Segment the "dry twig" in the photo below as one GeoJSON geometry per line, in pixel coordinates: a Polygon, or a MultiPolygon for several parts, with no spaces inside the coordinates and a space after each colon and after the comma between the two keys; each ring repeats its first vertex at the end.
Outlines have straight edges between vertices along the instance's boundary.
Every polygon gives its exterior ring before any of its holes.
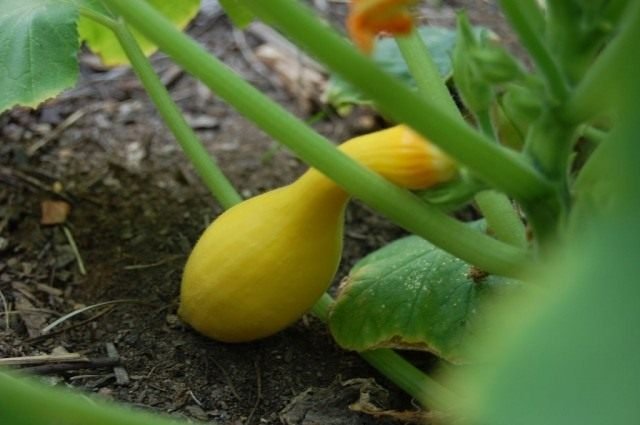
{"type": "Polygon", "coordinates": [[[256,373],[256,399],[249,415],[246,422],[247,425],[250,425],[254,415],[261,401],[262,397],[262,392],[261,371],[259,365],[259,361],[260,360],[256,359],[254,364],[256,373]]]}
{"type": "Polygon", "coordinates": [[[70,245],[77,262],[79,270],[82,275],[86,275],[87,273],[85,266],[79,251],[77,245],[69,228],[65,225],[63,225],[62,228],[65,235],[70,245]]]}
{"type": "Polygon", "coordinates": [[[259,75],[275,90],[280,90],[284,87],[281,82],[276,78],[273,78],[273,74],[259,59],[250,47],[243,32],[234,27],[232,34],[236,45],[241,55],[252,68],[259,75]]]}
{"type": "MultiPolygon", "coordinates": [[[[127,385],[130,381],[129,376],[127,372],[124,367],[118,365],[114,365],[113,370],[116,380],[117,384],[122,385],[127,385]]],[[[109,358],[119,360],[120,358],[118,351],[113,343],[110,342],[105,344],[107,353],[109,358]]]]}
{"type": "Polygon", "coordinates": [[[5,327],[7,331],[10,329],[10,313],[11,313],[9,309],[8,303],[2,291],[0,289],[0,299],[2,302],[3,307],[4,311],[5,321],[5,327]]]}
{"type": "Polygon", "coordinates": [[[77,110],[69,116],[53,130],[37,142],[30,146],[27,150],[27,156],[32,157],[37,151],[43,147],[52,140],[58,138],[64,131],[75,123],[81,118],[88,112],[89,112],[90,108],[85,108],[77,110]]]}
{"type": "Polygon", "coordinates": [[[103,358],[99,358],[89,359],[85,362],[63,363],[59,363],[22,368],[21,370],[29,373],[42,375],[58,373],[81,369],[96,369],[112,367],[119,363],[119,359],[114,359],[107,357],[103,358]]]}
{"type": "Polygon", "coordinates": [[[128,265],[123,267],[124,270],[137,270],[151,268],[156,267],[175,260],[184,258],[183,254],[176,255],[170,256],[156,262],[147,264],[140,264],[128,265]]]}
{"type": "Polygon", "coordinates": [[[45,192],[52,194],[66,201],[71,204],[75,203],[70,197],[65,194],[58,191],[54,190],[53,186],[45,183],[34,177],[19,170],[8,167],[1,166],[0,169],[0,177],[4,176],[9,177],[13,177],[27,184],[45,192]]]}
{"type": "Polygon", "coordinates": [[[71,318],[77,315],[93,309],[105,306],[110,306],[115,304],[134,303],[148,305],[152,304],[139,300],[133,299],[121,299],[119,300],[115,300],[103,302],[87,306],[73,311],[61,317],[42,329],[42,333],[45,334],[49,333],[52,329],[71,318]]]}
{"type": "Polygon", "coordinates": [[[0,358],[0,366],[16,366],[42,364],[80,362],[86,362],[90,359],[78,353],[66,353],[64,354],[42,355],[28,356],[4,358],[0,358]]]}
{"type": "Polygon", "coordinates": [[[219,364],[215,358],[211,357],[210,359],[211,359],[222,374],[226,381],[231,391],[231,392],[238,401],[242,401],[242,399],[236,389],[230,377],[224,368],[219,364]]]}
{"type": "Polygon", "coordinates": [[[95,320],[108,313],[113,310],[114,306],[109,306],[102,311],[95,315],[85,320],[80,322],[55,331],[50,332],[46,334],[41,335],[29,338],[25,341],[30,342],[37,342],[48,339],[52,337],[63,333],[74,328],[82,326],[95,320]]]}

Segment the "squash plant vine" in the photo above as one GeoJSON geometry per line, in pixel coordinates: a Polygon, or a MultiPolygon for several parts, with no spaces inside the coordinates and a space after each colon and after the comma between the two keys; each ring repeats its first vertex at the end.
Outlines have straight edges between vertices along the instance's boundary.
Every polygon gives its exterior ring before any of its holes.
{"type": "MultiPolygon", "coordinates": [[[[149,2],[124,0],[28,0],[26,5],[46,15],[49,4],[57,5],[59,13],[94,21],[112,32],[159,112],[214,197],[227,209],[244,202],[203,147],[154,72],[131,28],[148,40],[250,120],[340,187],[416,235],[392,244],[360,261],[352,272],[336,302],[325,292],[311,310],[327,323],[340,345],[358,350],[362,357],[427,407],[455,414],[462,396],[414,367],[389,348],[418,347],[429,349],[451,363],[462,363],[474,357],[467,352],[468,322],[488,298],[495,302],[494,290],[529,291],[532,271],[541,270],[564,238],[575,244],[581,239],[575,234],[588,225],[589,240],[608,240],[592,226],[618,231],[604,212],[623,218],[638,201],[637,191],[626,180],[603,178],[604,170],[611,170],[611,158],[617,158],[631,177],[635,176],[621,152],[638,153],[628,142],[637,135],[630,110],[639,106],[623,92],[638,93],[638,84],[630,76],[639,59],[634,44],[640,36],[640,3],[621,0],[565,0],[542,6],[535,0],[499,0],[501,8],[533,62],[535,71],[529,71],[485,34],[474,32],[463,14],[458,17],[457,45],[453,54],[453,82],[471,119],[465,119],[453,101],[425,45],[416,30],[395,39],[415,81],[417,91],[388,74],[300,3],[289,0],[238,0],[221,2],[237,24],[254,16],[275,27],[371,99],[385,116],[410,128],[453,158],[469,180],[463,201],[474,200],[487,223],[469,225],[452,218],[436,203],[431,203],[385,179],[311,129],[237,75],[181,31],[149,2]],[[376,309],[384,321],[388,301],[405,307],[407,298],[425,305],[401,311],[404,326],[377,326],[376,309]],[[583,170],[572,170],[572,155],[579,136],[600,141],[583,170]],[[408,265],[409,271],[391,276],[406,287],[406,294],[386,296],[388,287],[381,275],[408,265]],[[516,149],[508,147],[499,129],[506,124],[517,128],[523,136],[516,149]],[[432,282],[450,280],[453,290],[442,292],[432,282]],[[464,309],[442,306],[452,300],[465,300],[464,309]],[[508,122],[501,122],[495,108],[502,108],[508,122]],[[360,314],[354,306],[366,299],[360,314]]],[[[20,382],[3,371],[0,376],[0,417],[17,418],[29,394],[47,401],[45,414],[31,413],[40,424],[49,417],[75,424],[88,408],[82,400],[20,382]]],[[[100,423],[145,424],[157,419],[99,405],[92,413],[100,423]]],[[[490,377],[477,379],[508,400],[511,382],[501,373],[519,362],[507,356],[490,377]]],[[[488,410],[472,410],[471,415],[500,423],[511,411],[488,398],[485,402],[488,410]]],[[[7,91],[13,98],[1,105],[6,108],[16,103],[35,105],[55,90],[47,85],[35,96],[7,91]]],[[[572,258],[558,274],[588,270],[591,265],[572,258]]],[[[390,16],[405,19],[412,1],[396,1],[390,16]]],[[[596,290],[588,276],[580,300],[591,306],[596,290]]],[[[629,289],[628,263],[621,262],[621,293],[629,289]]],[[[15,74],[20,55],[5,67],[15,74]]],[[[583,250],[596,258],[598,250],[589,245],[583,250]]],[[[575,336],[568,325],[565,335],[569,341],[575,336]]],[[[525,414],[525,423],[534,423],[533,416],[525,414]]],[[[534,331],[524,337],[537,341],[534,331]]],[[[616,342],[612,331],[602,333],[616,342]]],[[[551,356],[549,365],[561,364],[551,356]]],[[[517,339],[505,352],[522,342],[517,339]]],[[[534,385],[538,381],[522,372],[534,385]]],[[[277,309],[276,304],[258,307],[277,309]]],[[[584,318],[579,308],[575,316],[584,318]]]]}

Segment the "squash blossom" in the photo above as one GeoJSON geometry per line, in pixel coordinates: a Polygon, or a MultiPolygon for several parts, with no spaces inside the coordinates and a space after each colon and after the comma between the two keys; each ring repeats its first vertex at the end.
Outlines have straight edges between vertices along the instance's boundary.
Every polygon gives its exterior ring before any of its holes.
{"type": "MultiPolygon", "coordinates": [[[[223,213],[207,228],[196,244],[186,264],[182,281],[179,314],[182,319],[202,334],[226,342],[245,342],[269,336],[292,324],[310,309],[332,282],[341,258],[344,214],[349,194],[317,170],[311,168],[292,184],[262,194],[242,202],[223,213]]],[[[338,148],[346,154],[400,186],[412,189],[423,189],[451,179],[456,173],[456,166],[447,156],[407,127],[401,125],[348,140],[338,148]]]]}
{"type": "Polygon", "coordinates": [[[413,19],[409,7],[417,2],[414,0],[351,0],[347,22],[347,29],[351,38],[360,49],[367,54],[371,52],[373,48],[375,37],[382,32],[394,35],[406,35],[410,33],[413,27],[413,19]]]}

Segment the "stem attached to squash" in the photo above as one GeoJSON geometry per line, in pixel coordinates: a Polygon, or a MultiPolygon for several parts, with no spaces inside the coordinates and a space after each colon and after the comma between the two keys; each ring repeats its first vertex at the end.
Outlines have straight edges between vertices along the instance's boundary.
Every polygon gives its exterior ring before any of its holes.
{"type": "Polygon", "coordinates": [[[226,209],[243,200],[219,168],[215,161],[203,146],[198,137],[185,120],[178,107],[173,101],[144,54],[124,23],[96,13],[83,7],[79,12],[84,16],[107,27],[113,31],[147,92],[167,126],[172,132],[205,184],[221,205],[226,209]]]}
{"type": "MultiPolygon", "coordinates": [[[[446,410],[455,398],[455,394],[425,374],[392,350],[388,349],[378,349],[369,351],[359,352],[362,357],[379,371],[390,379],[403,390],[419,401],[422,405],[429,408],[446,410]]],[[[333,301],[332,297],[325,293],[312,309],[314,315],[324,322],[329,322],[329,309],[333,301]]]]}
{"type": "Polygon", "coordinates": [[[189,72],[197,76],[217,94],[258,125],[275,139],[286,145],[312,166],[330,178],[346,190],[410,231],[421,236],[454,255],[488,272],[508,276],[519,276],[529,262],[528,253],[480,233],[451,218],[434,207],[427,205],[414,195],[396,186],[337,150],[334,145],[242,79],[212,56],[194,41],[174,28],[169,22],[146,3],[121,0],[103,0],[189,72]]]}

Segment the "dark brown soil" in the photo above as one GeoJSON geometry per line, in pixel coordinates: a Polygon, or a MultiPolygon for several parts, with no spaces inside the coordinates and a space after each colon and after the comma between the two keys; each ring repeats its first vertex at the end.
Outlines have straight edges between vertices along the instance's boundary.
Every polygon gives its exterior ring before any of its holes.
{"type": "MultiPolygon", "coordinates": [[[[99,70],[90,55],[82,54],[82,80],[77,87],[34,111],[19,109],[0,115],[0,290],[12,312],[5,328],[6,313],[0,316],[0,357],[17,357],[66,351],[100,359],[106,356],[106,343],[115,345],[130,382],[118,384],[112,368],[88,368],[48,374],[50,384],[69,384],[102,396],[174,415],[223,424],[280,423],[279,413],[295,397],[310,387],[321,388],[346,379],[373,377],[391,392],[390,408],[412,408],[405,396],[358,357],[337,347],[323,325],[310,316],[277,335],[256,343],[233,345],[208,340],[182,325],[176,315],[181,270],[192,245],[205,227],[222,210],[201,183],[153,108],[134,75],[129,69],[99,70]],[[41,202],[62,199],[72,204],[72,211],[65,225],[41,226],[41,202]],[[94,308],[67,320],[44,336],[41,329],[61,316],[78,308],[118,299],[121,303],[94,308]],[[76,243],[87,272],[81,275],[65,226],[76,243]]],[[[246,198],[292,181],[306,166],[284,150],[274,148],[275,143],[185,74],[173,75],[170,87],[172,95],[191,119],[200,120],[198,134],[232,181],[246,198]]],[[[217,14],[199,16],[189,31],[222,60],[303,119],[310,118],[297,108],[297,100],[261,77],[239,52],[226,18],[217,14]]],[[[357,202],[348,209],[344,259],[336,280],[340,280],[356,260],[404,232],[357,202]]],[[[361,130],[354,119],[339,120],[330,113],[313,127],[337,142],[361,130]]],[[[343,423],[364,424],[374,419],[348,411],[350,401],[339,399],[343,423]]],[[[473,17],[484,16],[488,22],[500,22],[493,7],[477,0],[473,17]]],[[[175,69],[163,55],[155,55],[153,61],[161,76],[169,78],[175,69]]],[[[340,10],[331,14],[344,14],[343,4],[329,3],[340,10]]],[[[450,8],[440,18],[451,21],[450,8]]],[[[298,423],[322,423],[301,419],[298,423]]]]}

